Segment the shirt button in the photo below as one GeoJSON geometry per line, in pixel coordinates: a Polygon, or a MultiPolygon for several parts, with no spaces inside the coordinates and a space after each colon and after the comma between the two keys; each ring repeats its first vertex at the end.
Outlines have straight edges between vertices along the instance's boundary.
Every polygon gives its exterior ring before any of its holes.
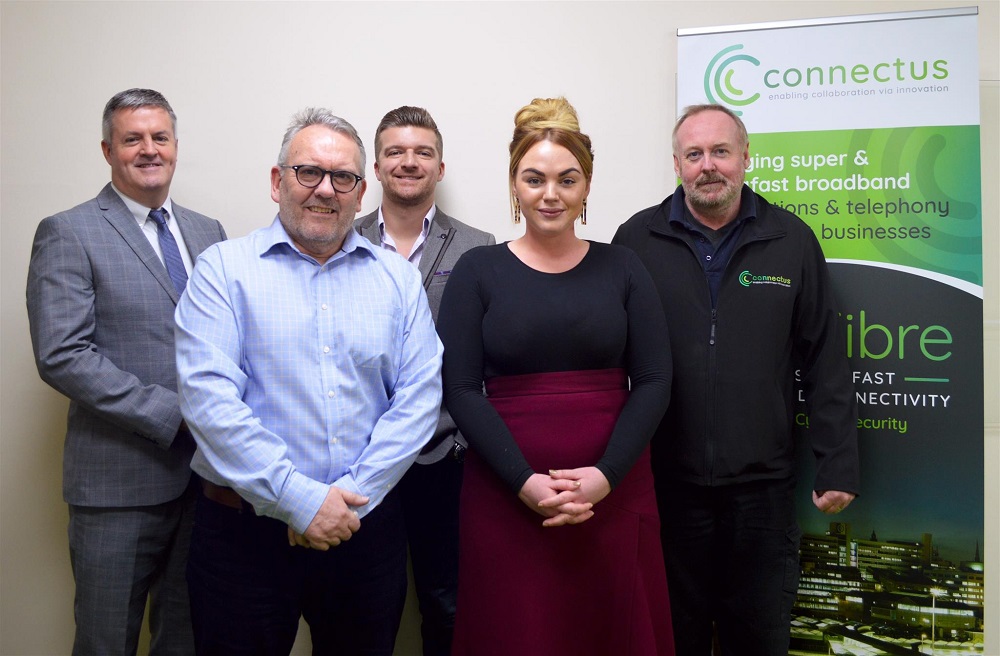
{"type": "Polygon", "coordinates": [[[331,391],[328,391],[328,398],[333,398],[335,397],[335,393],[333,390],[329,390],[331,391]]]}
{"type": "Polygon", "coordinates": [[[326,310],[328,309],[328,305],[324,303],[320,306],[322,310],[326,310]]]}
{"type": "Polygon", "coordinates": [[[329,353],[331,349],[330,348],[329,346],[324,346],[323,349],[323,353],[329,353]]]}
{"type": "Polygon", "coordinates": [[[712,257],[711,255],[707,255],[706,258],[707,261],[711,261],[712,257]]]}
{"type": "Polygon", "coordinates": [[[338,444],[338,439],[337,437],[333,437],[331,440],[332,444],[338,444]]]}

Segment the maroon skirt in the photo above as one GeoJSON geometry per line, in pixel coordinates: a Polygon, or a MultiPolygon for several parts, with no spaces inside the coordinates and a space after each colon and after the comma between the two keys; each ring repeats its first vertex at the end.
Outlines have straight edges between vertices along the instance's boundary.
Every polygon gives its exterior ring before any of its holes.
{"type": "MultiPolygon", "coordinates": [[[[659,522],[647,448],[629,473],[609,495],[594,507],[595,516],[580,525],[543,528],[543,517],[529,509],[472,450],[468,453],[461,496],[459,583],[453,655],[506,656],[550,653],[601,656],[674,654],[667,584],[659,534],[659,522]]],[[[603,454],[618,417],[628,397],[624,370],[613,369],[499,377],[486,382],[489,399],[509,428],[532,469],[537,472],[594,465],[603,454]]]]}

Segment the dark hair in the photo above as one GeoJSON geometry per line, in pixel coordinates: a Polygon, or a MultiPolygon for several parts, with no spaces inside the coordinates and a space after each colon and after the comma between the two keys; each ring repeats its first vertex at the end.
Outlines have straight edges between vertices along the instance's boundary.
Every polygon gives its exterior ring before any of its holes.
{"type": "Polygon", "coordinates": [[[439,157],[443,157],[443,141],[442,136],[434,120],[428,111],[424,108],[412,106],[401,106],[386,113],[377,127],[374,140],[376,159],[381,151],[381,135],[386,129],[398,127],[414,127],[423,128],[433,131],[436,137],[439,157]]]}

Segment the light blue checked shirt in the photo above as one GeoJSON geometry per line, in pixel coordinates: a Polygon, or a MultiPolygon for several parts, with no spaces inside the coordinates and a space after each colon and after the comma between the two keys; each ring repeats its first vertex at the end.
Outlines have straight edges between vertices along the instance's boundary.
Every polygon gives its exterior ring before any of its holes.
{"type": "Polygon", "coordinates": [[[176,312],[176,346],[181,410],[199,446],[191,467],[206,480],[233,488],[261,514],[277,518],[303,534],[324,501],[330,485],[371,497],[369,503],[356,509],[362,517],[377,506],[407,470],[436,427],[441,401],[440,373],[442,352],[417,269],[397,255],[377,248],[350,229],[341,250],[322,266],[296,249],[277,219],[269,226],[240,239],[217,243],[201,254],[176,312]]]}

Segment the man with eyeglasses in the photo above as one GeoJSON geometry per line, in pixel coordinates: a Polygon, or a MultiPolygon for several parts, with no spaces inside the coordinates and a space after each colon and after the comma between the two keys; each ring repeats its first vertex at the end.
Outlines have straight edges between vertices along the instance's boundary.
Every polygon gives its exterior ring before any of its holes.
{"type": "MultiPolygon", "coordinates": [[[[442,135],[428,110],[404,105],[385,114],[375,132],[375,173],[382,185],[383,201],[376,211],[355,221],[356,230],[375,244],[402,256],[419,270],[435,322],[443,291],[453,267],[463,253],[477,246],[495,244],[494,236],[449,217],[435,203],[435,189],[445,172],[442,135]]],[[[401,494],[414,582],[422,620],[421,629],[423,656],[445,656],[450,655],[456,608],[458,568],[458,502],[462,479],[462,462],[467,444],[444,406],[434,435],[400,483],[401,494]]]]}
{"type": "Polygon", "coordinates": [[[134,88],[113,95],[104,108],[101,145],[112,179],[93,200],[42,220],[35,234],[27,282],[27,306],[36,365],[43,380],[70,399],[63,462],[63,496],[69,507],[68,539],[75,586],[74,613],[76,625],[73,654],[101,655],[136,654],[147,596],[151,634],[150,654],[188,654],[193,648],[185,569],[196,494],[189,465],[195,445],[182,420],[176,389],[173,314],[194,259],[205,247],[226,238],[221,223],[173,203],[170,188],[178,153],[176,115],[165,97],[156,90],[134,88]]]}
{"type": "Polygon", "coordinates": [[[391,654],[406,597],[406,543],[396,485],[434,431],[441,399],[440,370],[442,353],[417,270],[399,257],[374,246],[351,229],[366,189],[364,148],[353,126],[324,109],[307,109],[294,117],[271,173],[271,195],[280,208],[272,225],[202,254],[177,313],[177,359],[181,408],[199,446],[191,467],[205,480],[198,504],[188,573],[196,647],[199,654],[288,654],[293,646],[300,616],[309,622],[314,654],[391,654]]]}

